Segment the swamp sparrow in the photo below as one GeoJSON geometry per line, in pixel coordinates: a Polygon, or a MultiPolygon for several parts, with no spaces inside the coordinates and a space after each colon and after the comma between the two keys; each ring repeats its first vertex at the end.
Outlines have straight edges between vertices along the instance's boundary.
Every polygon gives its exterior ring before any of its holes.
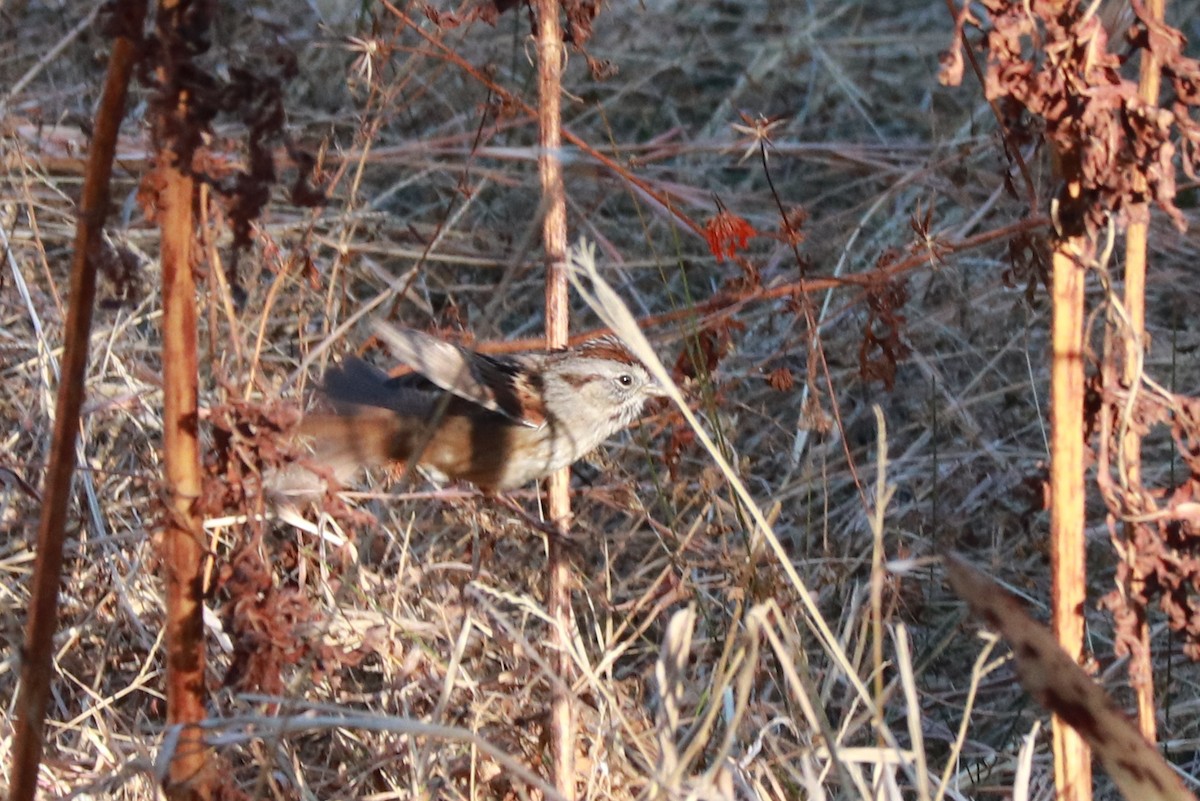
{"type": "Polygon", "coordinates": [[[339,481],[347,480],[362,466],[400,462],[434,469],[448,478],[469,481],[488,493],[515,488],[572,464],[638,417],[647,399],[664,394],[640,362],[614,337],[598,338],[569,349],[494,356],[480,354],[417,331],[376,323],[376,333],[400,361],[414,368],[415,374],[392,378],[358,358],[349,358],[325,374],[323,390],[336,412],[308,415],[299,431],[316,439],[316,457],[339,481]]]}

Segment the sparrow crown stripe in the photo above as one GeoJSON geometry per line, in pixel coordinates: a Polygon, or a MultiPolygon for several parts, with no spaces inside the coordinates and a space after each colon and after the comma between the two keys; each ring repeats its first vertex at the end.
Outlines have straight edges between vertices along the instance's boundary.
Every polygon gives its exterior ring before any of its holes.
{"type": "Polygon", "coordinates": [[[578,346],[576,353],[579,357],[584,358],[608,360],[624,364],[635,365],[641,365],[640,361],[617,339],[611,336],[606,336],[585,342],[578,346]]]}

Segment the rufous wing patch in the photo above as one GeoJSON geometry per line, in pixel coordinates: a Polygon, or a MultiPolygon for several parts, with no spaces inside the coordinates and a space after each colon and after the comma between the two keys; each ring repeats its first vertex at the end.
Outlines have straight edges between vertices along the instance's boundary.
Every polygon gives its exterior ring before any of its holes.
{"type": "Polygon", "coordinates": [[[399,361],[411,367],[441,389],[489,410],[497,412],[525,425],[536,428],[545,424],[545,414],[537,388],[527,386],[526,375],[519,362],[491,358],[441,340],[428,334],[411,329],[399,328],[382,321],[375,321],[373,325],[377,335],[399,361]]]}

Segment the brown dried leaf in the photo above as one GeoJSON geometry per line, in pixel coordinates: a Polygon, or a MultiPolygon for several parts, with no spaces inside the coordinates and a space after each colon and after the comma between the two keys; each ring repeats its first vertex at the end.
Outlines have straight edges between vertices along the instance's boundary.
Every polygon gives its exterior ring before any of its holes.
{"type": "Polygon", "coordinates": [[[1063,719],[1087,741],[1124,796],[1131,801],[1196,801],[1174,770],[1118,709],[1107,695],[1058,644],[1050,631],[1027,614],[1018,600],[991,579],[954,554],[944,558],[948,581],[954,590],[988,626],[998,632],[1012,648],[1021,685],[1043,706],[1063,719]]]}

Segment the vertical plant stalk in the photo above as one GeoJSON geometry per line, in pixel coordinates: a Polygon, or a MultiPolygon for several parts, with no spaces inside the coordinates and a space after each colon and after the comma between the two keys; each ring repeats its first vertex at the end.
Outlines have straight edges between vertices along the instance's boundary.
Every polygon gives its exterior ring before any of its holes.
{"type": "MultiPolygon", "coordinates": [[[[1084,377],[1082,351],[1085,320],[1084,295],[1088,242],[1084,236],[1066,237],[1057,243],[1052,258],[1052,315],[1050,515],[1053,629],[1062,647],[1077,663],[1082,652],[1086,574],[1085,570],[1084,507],[1084,432],[1083,419],[1084,377]]],[[[1057,714],[1051,720],[1055,777],[1059,801],[1090,801],[1092,794],[1090,750],[1082,738],[1057,714]]]]}
{"type": "Polygon", "coordinates": [[[204,777],[208,757],[200,729],[192,725],[205,719],[205,660],[202,621],[202,573],[204,549],[200,535],[201,521],[193,508],[201,490],[197,400],[197,311],[191,257],[193,178],[170,166],[163,171],[167,182],[159,198],[162,221],[164,435],[164,461],[169,497],[168,521],[162,538],[162,563],[167,575],[167,677],[168,723],[183,726],[171,763],[167,791],[169,797],[189,798],[207,784],[204,777]]]}
{"type": "Polygon", "coordinates": [[[194,179],[188,169],[192,154],[183,151],[182,138],[195,123],[190,117],[189,94],[177,81],[177,64],[171,59],[183,49],[170,46],[188,35],[180,28],[187,4],[168,1],[159,7],[157,24],[165,58],[158,68],[160,83],[175,95],[163,99],[157,166],[162,188],[157,200],[160,221],[163,288],[163,448],[168,497],[167,519],[161,542],[161,562],[166,573],[167,712],[169,724],[181,727],[170,763],[165,790],[169,799],[209,799],[213,793],[208,751],[197,723],[205,719],[205,657],[202,620],[203,564],[204,550],[200,519],[194,507],[202,489],[198,421],[197,302],[192,266],[194,179]]]}
{"type": "MultiPolygon", "coordinates": [[[[1145,298],[1149,213],[1147,208],[1145,218],[1133,220],[1127,228],[1126,241],[1124,304],[1128,319],[1129,330],[1125,332],[1122,375],[1122,384],[1131,392],[1136,392],[1140,380],[1141,348],[1145,340],[1145,298]]],[[[1130,604],[1135,606],[1137,647],[1131,655],[1129,668],[1130,682],[1135,694],[1139,729],[1149,742],[1157,742],[1153,673],[1147,610],[1137,599],[1145,598],[1145,574],[1134,564],[1131,570],[1130,604]]],[[[1141,435],[1136,426],[1128,426],[1118,446],[1124,468],[1123,482],[1136,494],[1142,495],[1141,456],[1141,435]]],[[[1151,106],[1158,105],[1161,80],[1161,66],[1152,49],[1145,49],[1140,52],[1138,97],[1151,106]]],[[[1160,23],[1164,18],[1165,0],[1145,0],[1145,12],[1160,23]]],[[[1147,190],[1145,178],[1141,173],[1134,173],[1135,189],[1145,196],[1147,190]]],[[[1134,543],[1136,523],[1125,523],[1125,543],[1134,543]]],[[[1134,548],[1126,547],[1127,558],[1134,559],[1134,548]]],[[[1105,420],[1112,419],[1113,415],[1106,413],[1105,420]]]]}
{"type": "MultiPolygon", "coordinates": [[[[568,341],[569,323],[568,280],[565,261],[567,241],[565,196],[559,152],[562,144],[561,123],[561,82],[564,51],[558,0],[537,0],[535,7],[537,19],[539,156],[538,163],[544,209],[543,236],[546,264],[545,295],[545,328],[548,347],[564,347],[568,341]]],[[[552,779],[557,790],[567,799],[575,798],[574,754],[575,742],[570,690],[572,669],[571,652],[572,613],[570,590],[572,579],[569,560],[564,551],[562,538],[551,536],[548,540],[547,600],[549,617],[555,622],[553,664],[561,681],[554,684],[548,727],[551,751],[552,779]]],[[[564,468],[547,478],[548,513],[553,525],[565,534],[570,525],[569,468],[564,468]]]]}
{"type": "Polygon", "coordinates": [[[137,60],[146,10],[146,0],[122,0],[114,11],[120,32],[114,42],[103,92],[96,116],[76,225],[64,343],[51,446],[44,488],[24,646],[9,783],[10,801],[30,801],[35,796],[51,677],[53,637],[57,623],[57,593],[61,581],[66,518],[70,507],[80,413],[85,393],[84,386],[96,285],[95,263],[89,258],[95,251],[109,207],[112,165],[131,74],[137,60]]]}

